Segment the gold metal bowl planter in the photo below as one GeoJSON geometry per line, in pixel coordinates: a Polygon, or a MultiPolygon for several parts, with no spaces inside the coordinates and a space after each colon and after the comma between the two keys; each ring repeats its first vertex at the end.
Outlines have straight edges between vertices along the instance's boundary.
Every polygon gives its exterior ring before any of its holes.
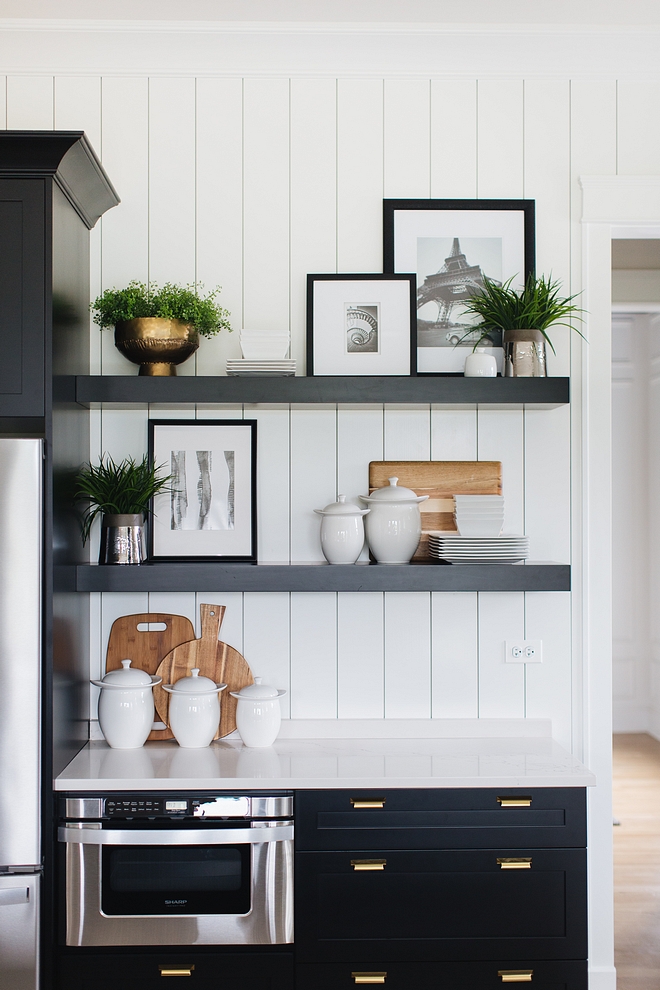
{"type": "Polygon", "coordinates": [[[176,366],[188,359],[199,348],[199,335],[193,326],[180,320],[160,317],[141,317],[117,323],[115,327],[115,344],[119,351],[130,361],[140,365],[139,376],[176,376],[176,366]]]}

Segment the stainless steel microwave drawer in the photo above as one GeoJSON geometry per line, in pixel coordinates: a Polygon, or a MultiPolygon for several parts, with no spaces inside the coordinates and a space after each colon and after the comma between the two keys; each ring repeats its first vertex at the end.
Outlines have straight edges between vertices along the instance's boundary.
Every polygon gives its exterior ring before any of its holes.
{"type": "Polygon", "coordinates": [[[379,986],[387,990],[452,990],[522,990],[527,987],[531,990],[587,990],[587,961],[562,961],[512,960],[504,958],[481,962],[399,962],[376,966],[357,957],[346,962],[318,964],[299,964],[296,968],[296,990],[353,990],[357,987],[374,990],[379,986]]]}
{"type": "Polygon", "coordinates": [[[351,790],[305,790],[296,792],[296,846],[298,850],[366,849],[375,846],[384,848],[431,849],[487,848],[499,845],[530,845],[539,848],[585,847],[586,843],[586,794],[584,788],[540,788],[368,789],[351,790]]]}

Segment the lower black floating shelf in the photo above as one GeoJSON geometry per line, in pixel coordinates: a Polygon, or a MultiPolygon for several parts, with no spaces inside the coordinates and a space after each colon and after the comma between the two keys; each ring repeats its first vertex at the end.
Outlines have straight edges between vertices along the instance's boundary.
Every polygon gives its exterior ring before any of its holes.
{"type": "Polygon", "coordinates": [[[63,591],[96,592],[182,592],[186,591],[301,592],[451,592],[570,591],[570,565],[552,563],[443,565],[437,563],[402,565],[330,565],[322,563],[280,564],[267,563],[254,564],[199,562],[157,563],[138,565],[80,565],[62,566],[56,569],[56,589],[63,591]]]}

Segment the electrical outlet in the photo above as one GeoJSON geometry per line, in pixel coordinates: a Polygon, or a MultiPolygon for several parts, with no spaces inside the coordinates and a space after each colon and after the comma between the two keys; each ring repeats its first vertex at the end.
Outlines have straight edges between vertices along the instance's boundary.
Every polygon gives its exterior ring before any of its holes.
{"type": "Polygon", "coordinates": [[[505,658],[507,663],[538,663],[542,662],[542,640],[527,640],[505,641],[505,658]]]}

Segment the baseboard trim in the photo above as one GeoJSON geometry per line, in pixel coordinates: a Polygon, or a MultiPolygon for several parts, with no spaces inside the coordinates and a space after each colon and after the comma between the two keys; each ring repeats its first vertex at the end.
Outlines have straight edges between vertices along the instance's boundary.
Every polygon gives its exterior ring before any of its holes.
{"type": "Polygon", "coordinates": [[[614,966],[610,967],[601,967],[595,966],[589,968],[588,972],[589,990],[616,990],[616,970],[614,966]]]}

